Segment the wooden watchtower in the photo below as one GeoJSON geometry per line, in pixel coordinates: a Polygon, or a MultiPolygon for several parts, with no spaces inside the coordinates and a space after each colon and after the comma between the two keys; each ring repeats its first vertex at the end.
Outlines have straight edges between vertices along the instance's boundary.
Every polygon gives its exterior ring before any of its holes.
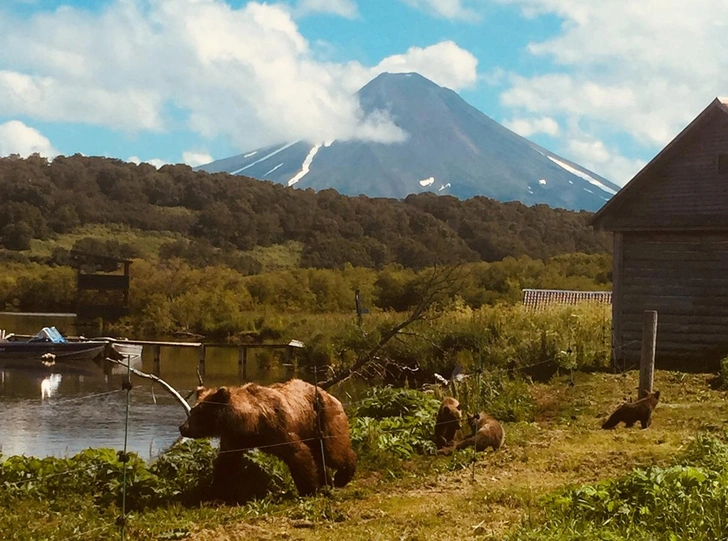
{"type": "Polygon", "coordinates": [[[129,313],[130,266],[133,261],[129,260],[71,250],[71,256],[77,268],[77,283],[76,306],[77,322],[81,325],[88,324],[100,318],[104,321],[115,321],[129,313]]]}

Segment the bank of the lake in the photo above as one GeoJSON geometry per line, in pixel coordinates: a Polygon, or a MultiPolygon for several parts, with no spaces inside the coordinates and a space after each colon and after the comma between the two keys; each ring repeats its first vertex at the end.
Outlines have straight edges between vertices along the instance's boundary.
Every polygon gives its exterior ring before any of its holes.
{"type": "MultiPolygon", "coordinates": [[[[663,393],[649,430],[630,429],[600,430],[601,421],[627,396],[633,396],[639,378],[636,370],[625,374],[579,373],[529,385],[528,393],[536,405],[532,422],[505,422],[506,444],[500,451],[481,454],[472,462],[472,455],[461,451],[449,458],[417,453],[404,459],[390,451],[387,462],[373,461],[372,448],[360,449],[360,468],[354,480],[344,489],[337,489],[329,496],[299,499],[292,495],[276,495],[235,507],[204,504],[191,506],[160,503],[136,510],[127,518],[126,535],[129,540],[178,539],[227,541],[245,539],[341,539],[364,540],[407,539],[554,539],[720,539],[720,509],[713,504],[725,477],[717,475],[727,457],[723,430],[728,413],[725,391],[715,388],[712,375],[657,371],[654,385],[663,393]],[[593,486],[578,497],[605,507],[588,510],[565,500],[543,498],[566,487],[593,486]],[[606,509],[621,499],[626,502],[641,501],[641,507],[626,510],[625,521],[620,519],[619,505],[606,509]],[[657,482],[664,495],[659,497],[651,487],[657,482]]],[[[118,508],[115,503],[98,504],[84,494],[73,496],[64,491],[64,483],[57,483],[60,497],[54,499],[0,489],[0,498],[7,512],[0,514],[0,530],[11,540],[50,539],[118,539],[118,508]]],[[[67,484],[74,485],[76,472],[68,472],[67,484]]]]}

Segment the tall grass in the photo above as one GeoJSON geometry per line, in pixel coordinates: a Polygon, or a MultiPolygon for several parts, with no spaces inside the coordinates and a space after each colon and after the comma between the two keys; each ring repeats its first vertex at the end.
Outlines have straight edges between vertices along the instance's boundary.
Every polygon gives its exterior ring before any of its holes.
{"type": "MultiPolygon", "coordinates": [[[[547,378],[559,371],[606,368],[609,364],[611,347],[611,315],[609,306],[585,304],[577,306],[557,307],[535,313],[520,305],[501,305],[476,309],[456,305],[435,319],[413,324],[384,347],[379,356],[392,365],[409,367],[403,376],[421,382],[435,382],[434,372],[448,378],[457,366],[467,374],[499,370],[517,371],[535,378],[547,378]]],[[[335,366],[345,366],[373,346],[385,331],[404,318],[403,314],[383,313],[368,316],[360,329],[352,317],[332,315],[302,317],[296,321],[280,318],[282,338],[296,338],[305,342],[307,347],[301,360],[305,364],[315,361],[335,366]]]]}

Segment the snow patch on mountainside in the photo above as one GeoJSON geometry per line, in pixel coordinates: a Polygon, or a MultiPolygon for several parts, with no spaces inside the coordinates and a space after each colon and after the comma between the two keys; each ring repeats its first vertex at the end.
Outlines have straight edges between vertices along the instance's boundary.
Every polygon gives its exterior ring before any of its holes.
{"type": "Polygon", "coordinates": [[[231,172],[230,174],[235,175],[279,153],[289,148],[299,141],[295,141],[284,145],[276,150],[253,162],[237,170],[231,172]]]}
{"type": "Polygon", "coordinates": [[[296,183],[302,178],[310,171],[310,167],[316,154],[322,146],[322,144],[317,144],[311,149],[309,153],[304,160],[301,171],[300,171],[293,177],[288,181],[288,186],[292,186],[296,183]]]}
{"type": "Polygon", "coordinates": [[[263,175],[265,177],[272,173],[283,165],[283,162],[281,162],[263,175]]]}
{"type": "Polygon", "coordinates": [[[600,182],[589,175],[580,171],[564,162],[555,158],[551,156],[547,156],[550,160],[571,173],[583,179],[604,191],[613,195],[617,193],[616,191],[600,182]]]}

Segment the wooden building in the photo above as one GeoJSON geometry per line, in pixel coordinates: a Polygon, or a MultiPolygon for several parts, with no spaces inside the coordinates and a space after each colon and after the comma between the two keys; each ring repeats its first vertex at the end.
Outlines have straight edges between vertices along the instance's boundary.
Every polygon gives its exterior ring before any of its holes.
{"type": "Polygon", "coordinates": [[[698,368],[728,354],[728,99],[715,99],[698,116],[595,215],[592,226],[614,232],[613,295],[613,340],[615,361],[630,364],[640,358],[643,311],[648,310],[658,311],[658,324],[656,357],[658,366],[677,360],[683,368],[698,368]]]}

